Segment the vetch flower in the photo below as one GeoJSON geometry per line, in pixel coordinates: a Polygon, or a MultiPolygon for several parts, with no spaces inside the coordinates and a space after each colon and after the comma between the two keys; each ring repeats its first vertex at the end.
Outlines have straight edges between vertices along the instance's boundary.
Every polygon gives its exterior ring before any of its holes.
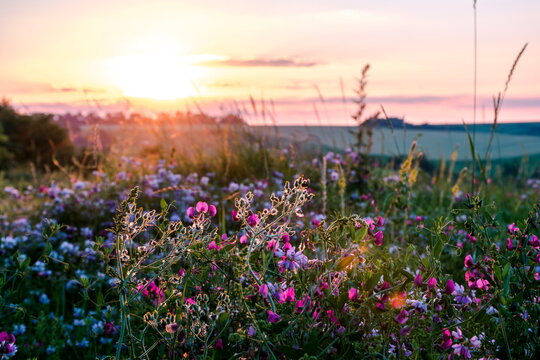
{"type": "Polygon", "coordinates": [[[358,300],[358,291],[357,289],[353,287],[348,290],[348,297],[351,301],[355,301],[358,300]]]}
{"type": "Polygon", "coordinates": [[[394,319],[398,324],[402,325],[408,321],[409,317],[409,312],[405,309],[401,311],[394,319]]]}
{"type": "Polygon", "coordinates": [[[217,209],[215,205],[210,205],[208,208],[208,214],[211,218],[212,217],[216,216],[217,212],[217,209]]]}
{"type": "Polygon", "coordinates": [[[251,214],[247,219],[248,224],[252,227],[254,227],[258,225],[260,221],[260,220],[257,214],[251,214]]]}
{"type": "Polygon", "coordinates": [[[474,266],[474,261],[471,255],[469,254],[465,257],[464,261],[464,265],[466,268],[470,268],[474,266]]]}
{"type": "Polygon", "coordinates": [[[280,320],[281,316],[277,314],[270,310],[268,310],[267,313],[268,314],[267,321],[271,323],[275,323],[280,320]]]}
{"type": "Polygon", "coordinates": [[[205,202],[199,201],[196,205],[196,211],[200,213],[204,213],[208,212],[209,208],[208,204],[205,202]]]}

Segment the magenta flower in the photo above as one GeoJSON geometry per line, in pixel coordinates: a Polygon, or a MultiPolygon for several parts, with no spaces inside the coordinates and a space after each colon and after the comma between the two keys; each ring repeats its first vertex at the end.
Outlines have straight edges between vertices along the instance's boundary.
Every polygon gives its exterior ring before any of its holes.
{"type": "Polygon", "coordinates": [[[195,216],[195,209],[193,207],[189,207],[186,212],[186,214],[188,217],[189,218],[194,218],[195,216]]]}
{"type": "Polygon", "coordinates": [[[248,224],[252,227],[254,227],[258,225],[260,221],[260,220],[257,214],[251,214],[247,219],[248,224]]]}
{"type": "Polygon", "coordinates": [[[394,319],[398,324],[402,325],[408,321],[409,317],[409,312],[406,310],[402,310],[394,319]]]}
{"type": "Polygon", "coordinates": [[[268,314],[267,321],[271,323],[275,323],[279,321],[281,317],[281,316],[277,314],[270,310],[268,310],[267,313],[268,314]]]}
{"type": "Polygon", "coordinates": [[[205,202],[199,201],[196,205],[196,211],[200,213],[205,213],[207,212],[209,208],[207,203],[205,202]]]}
{"type": "Polygon", "coordinates": [[[218,350],[222,350],[224,348],[223,341],[221,338],[219,339],[215,342],[215,349],[218,350]]]}
{"type": "Polygon", "coordinates": [[[427,284],[429,289],[433,288],[433,289],[437,288],[437,282],[436,278],[432,277],[428,280],[427,284]]]}
{"type": "Polygon", "coordinates": [[[217,209],[215,205],[210,205],[208,208],[208,214],[211,218],[212,217],[216,216],[217,212],[217,209]]]}
{"type": "Polygon", "coordinates": [[[374,234],[374,241],[375,245],[380,246],[383,244],[383,239],[384,235],[383,235],[382,231],[378,231],[378,232],[374,234]]]}
{"type": "Polygon", "coordinates": [[[240,219],[237,211],[236,210],[232,210],[231,214],[233,221],[239,221],[240,219]]]}
{"type": "Polygon", "coordinates": [[[115,334],[117,330],[113,323],[111,322],[109,322],[104,324],[104,333],[108,335],[110,335],[115,334]]]}
{"type": "Polygon", "coordinates": [[[507,238],[506,241],[506,249],[510,251],[515,249],[515,247],[514,246],[511,238],[507,238]]]}
{"type": "Polygon", "coordinates": [[[216,244],[216,242],[215,241],[211,241],[208,245],[208,249],[211,250],[219,250],[220,248],[220,246],[216,244]]]}
{"type": "Polygon", "coordinates": [[[259,293],[264,297],[266,298],[268,295],[268,286],[266,284],[262,284],[264,285],[261,285],[259,289],[259,293]]]}
{"type": "Polygon", "coordinates": [[[454,292],[455,288],[455,282],[454,284],[453,280],[449,279],[450,280],[447,280],[445,287],[445,293],[448,294],[452,294],[454,292]]]}
{"type": "Polygon", "coordinates": [[[531,235],[528,241],[530,246],[531,246],[536,249],[540,247],[540,239],[535,235],[531,235]]]}
{"type": "Polygon", "coordinates": [[[472,257],[470,254],[466,256],[464,260],[464,264],[466,268],[470,268],[474,266],[474,262],[472,257]]]}
{"type": "Polygon", "coordinates": [[[357,289],[353,287],[348,290],[348,297],[351,301],[355,301],[358,300],[358,291],[357,289]]]}
{"type": "Polygon", "coordinates": [[[515,223],[513,223],[508,226],[508,233],[510,234],[514,234],[520,231],[519,227],[516,226],[515,223]]]}
{"type": "Polygon", "coordinates": [[[441,345],[440,345],[443,350],[446,350],[452,347],[453,342],[452,338],[451,333],[448,329],[443,329],[442,336],[442,341],[441,345]]]}
{"type": "Polygon", "coordinates": [[[415,276],[414,281],[414,285],[418,287],[424,286],[423,285],[423,281],[422,277],[420,273],[419,273],[415,276]]]}
{"type": "Polygon", "coordinates": [[[289,288],[283,291],[280,290],[279,293],[279,297],[278,302],[281,303],[289,301],[290,302],[294,302],[295,300],[295,292],[294,287],[289,287],[289,288]]]}
{"type": "Polygon", "coordinates": [[[240,244],[246,244],[248,243],[248,239],[246,235],[241,235],[243,236],[240,236],[239,240],[240,244]]]}

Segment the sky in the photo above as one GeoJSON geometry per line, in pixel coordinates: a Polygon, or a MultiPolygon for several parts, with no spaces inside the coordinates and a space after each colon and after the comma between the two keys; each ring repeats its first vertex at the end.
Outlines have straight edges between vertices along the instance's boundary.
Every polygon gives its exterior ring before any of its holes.
{"type": "MultiPolygon", "coordinates": [[[[353,123],[350,116],[355,111],[354,98],[362,68],[369,63],[366,116],[383,108],[389,116],[403,117],[411,123],[457,123],[473,121],[474,65],[474,12],[472,0],[435,1],[431,0],[274,0],[266,2],[248,0],[148,1],[126,0],[0,0],[0,97],[5,97],[17,108],[27,112],[108,111],[143,112],[201,110],[216,116],[241,109],[249,121],[255,123],[344,125],[353,123]]],[[[502,91],[515,58],[524,45],[529,43],[513,74],[499,117],[499,121],[540,121],[540,0],[477,0],[477,122],[491,122],[493,118],[493,97],[502,91]]]]}

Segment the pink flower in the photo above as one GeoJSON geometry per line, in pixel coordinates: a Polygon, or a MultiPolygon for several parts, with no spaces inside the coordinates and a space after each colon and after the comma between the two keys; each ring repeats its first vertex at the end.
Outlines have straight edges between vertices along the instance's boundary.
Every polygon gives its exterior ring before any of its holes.
{"type": "Polygon", "coordinates": [[[267,321],[271,323],[275,323],[279,321],[281,317],[281,316],[277,314],[270,310],[268,310],[267,313],[268,314],[267,321]]]}
{"type": "Polygon", "coordinates": [[[540,246],[540,239],[535,235],[531,235],[528,241],[530,246],[532,246],[534,248],[539,248],[540,246]]]}
{"type": "Polygon", "coordinates": [[[348,297],[351,301],[355,301],[358,300],[358,291],[357,289],[353,287],[348,290],[348,297]]]}
{"type": "Polygon", "coordinates": [[[260,221],[260,220],[257,214],[251,214],[247,219],[248,224],[252,227],[254,227],[258,225],[260,221]]]}
{"type": "Polygon", "coordinates": [[[239,221],[240,219],[237,211],[236,210],[232,210],[231,216],[232,216],[233,221],[239,221]]]}
{"type": "Polygon", "coordinates": [[[208,211],[209,207],[207,203],[205,202],[199,201],[196,205],[196,211],[200,213],[206,213],[208,211]]]}
{"type": "Polygon", "coordinates": [[[445,293],[448,294],[452,294],[454,292],[455,288],[455,282],[454,284],[453,280],[449,279],[450,280],[447,280],[445,287],[445,293]]]}
{"type": "Polygon", "coordinates": [[[246,235],[242,235],[239,239],[240,244],[247,244],[248,242],[247,236],[246,235]]]}
{"type": "Polygon", "coordinates": [[[167,324],[165,327],[166,332],[172,334],[178,331],[179,327],[177,323],[169,323],[171,324],[167,324]]]}
{"type": "Polygon", "coordinates": [[[220,246],[216,244],[216,242],[215,241],[211,241],[208,245],[208,249],[211,250],[219,250],[220,248],[220,246]]]}
{"type": "Polygon", "coordinates": [[[466,256],[464,260],[464,264],[466,268],[470,268],[474,266],[474,262],[472,257],[470,254],[466,256]]]}
{"type": "Polygon", "coordinates": [[[437,282],[436,278],[432,277],[428,280],[427,284],[429,289],[430,288],[437,288],[437,282]]]}
{"type": "Polygon", "coordinates": [[[441,345],[440,345],[443,350],[446,350],[452,347],[453,342],[452,338],[451,333],[448,329],[443,329],[442,336],[442,341],[441,345]]]}
{"type": "Polygon", "coordinates": [[[513,223],[508,226],[508,233],[511,234],[515,234],[515,233],[520,231],[519,227],[516,226],[515,223],[513,223]]]}
{"type": "Polygon", "coordinates": [[[216,216],[217,212],[217,209],[215,205],[210,205],[208,208],[208,214],[211,218],[212,217],[216,216]]]}
{"type": "Polygon", "coordinates": [[[194,218],[195,216],[195,209],[193,207],[189,207],[186,212],[186,214],[188,217],[189,218],[194,218]]]}
{"type": "Polygon", "coordinates": [[[266,284],[262,284],[264,285],[261,285],[259,289],[259,293],[264,297],[267,297],[268,295],[268,286],[266,284]]]}
{"type": "Polygon", "coordinates": [[[290,302],[294,302],[295,300],[295,292],[294,287],[289,287],[288,289],[279,292],[279,298],[278,302],[281,303],[289,301],[290,302]]]}
{"type": "Polygon", "coordinates": [[[414,281],[414,285],[418,287],[424,286],[423,285],[423,281],[422,277],[420,273],[419,273],[415,276],[414,281]]]}
{"type": "Polygon", "coordinates": [[[383,235],[382,231],[378,231],[378,232],[374,234],[374,241],[375,245],[380,246],[383,244],[383,235]]]}
{"type": "Polygon", "coordinates": [[[514,249],[515,248],[514,246],[511,238],[507,238],[506,241],[507,245],[506,243],[506,249],[510,251],[514,249]]]}
{"type": "Polygon", "coordinates": [[[409,312],[406,310],[402,310],[394,319],[398,324],[402,325],[408,321],[409,317],[409,312]]]}

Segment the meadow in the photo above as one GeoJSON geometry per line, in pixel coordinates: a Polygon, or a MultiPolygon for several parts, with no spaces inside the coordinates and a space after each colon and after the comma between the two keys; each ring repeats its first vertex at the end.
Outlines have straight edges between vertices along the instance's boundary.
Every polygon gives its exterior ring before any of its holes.
{"type": "Polygon", "coordinates": [[[408,143],[405,156],[382,158],[368,154],[367,145],[382,146],[376,136],[367,136],[360,122],[347,148],[328,149],[282,138],[278,142],[239,127],[217,127],[201,136],[193,133],[164,131],[161,142],[139,146],[117,142],[106,150],[90,147],[75,161],[39,169],[32,162],[3,170],[0,182],[0,359],[350,359],[536,359],[540,357],[540,235],[539,226],[540,174],[537,168],[508,177],[498,176],[497,164],[476,159],[475,168],[456,168],[457,154],[430,171],[422,167],[422,138],[408,143]]]}

